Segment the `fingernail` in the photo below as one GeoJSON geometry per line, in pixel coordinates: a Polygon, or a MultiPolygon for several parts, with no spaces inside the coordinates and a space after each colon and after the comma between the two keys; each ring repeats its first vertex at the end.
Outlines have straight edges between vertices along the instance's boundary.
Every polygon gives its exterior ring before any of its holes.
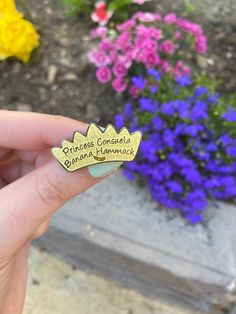
{"type": "Polygon", "coordinates": [[[88,170],[91,176],[95,178],[97,178],[109,175],[116,171],[121,166],[123,162],[104,162],[106,163],[102,163],[94,165],[88,166],[88,170]]]}
{"type": "Polygon", "coordinates": [[[104,132],[105,128],[101,126],[98,126],[102,132],[103,130],[104,132]]]}

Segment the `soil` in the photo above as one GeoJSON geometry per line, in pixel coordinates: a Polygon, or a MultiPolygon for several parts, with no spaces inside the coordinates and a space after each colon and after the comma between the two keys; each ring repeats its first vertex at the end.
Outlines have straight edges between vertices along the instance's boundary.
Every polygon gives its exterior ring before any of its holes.
{"type": "MultiPolygon", "coordinates": [[[[112,122],[114,113],[118,111],[122,103],[122,99],[116,96],[110,87],[104,86],[98,83],[95,77],[94,67],[87,62],[86,54],[92,45],[89,35],[90,25],[83,17],[67,17],[57,0],[25,0],[29,12],[41,36],[41,45],[30,64],[25,65],[15,60],[8,60],[0,63],[0,108],[25,111],[32,111],[64,115],[89,122],[93,121],[102,124],[112,122]]],[[[199,65],[203,72],[222,80],[221,90],[226,93],[235,92],[236,82],[235,70],[236,62],[236,28],[235,23],[227,23],[219,20],[215,21],[208,20],[201,14],[197,12],[191,15],[191,19],[202,24],[209,39],[209,52],[206,58],[199,59],[199,65]]],[[[173,1],[166,0],[156,3],[157,9],[162,12],[173,10],[173,1]]],[[[182,12],[182,7],[178,5],[177,11],[182,12]]]]}

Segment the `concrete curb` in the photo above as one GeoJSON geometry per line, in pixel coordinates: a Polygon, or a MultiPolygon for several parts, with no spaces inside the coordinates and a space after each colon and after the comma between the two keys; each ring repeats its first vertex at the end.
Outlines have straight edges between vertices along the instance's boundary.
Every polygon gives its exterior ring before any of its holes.
{"type": "Polygon", "coordinates": [[[150,295],[156,295],[200,309],[204,312],[208,312],[211,304],[218,304],[222,306],[228,306],[234,299],[235,282],[236,274],[235,250],[236,232],[235,228],[236,222],[235,207],[221,203],[220,208],[209,208],[207,225],[192,227],[186,224],[177,214],[172,211],[157,210],[157,204],[150,199],[146,190],[128,182],[118,173],[66,204],[64,208],[56,214],[46,235],[36,241],[36,244],[42,246],[66,259],[74,265],[86,268],[112,278],[150,295]]]}

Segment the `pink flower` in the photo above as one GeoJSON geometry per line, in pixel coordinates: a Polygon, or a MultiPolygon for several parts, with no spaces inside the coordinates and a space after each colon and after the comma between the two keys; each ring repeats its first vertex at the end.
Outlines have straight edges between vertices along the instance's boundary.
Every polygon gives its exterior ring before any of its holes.
{"type": "Polygon", "coordinates": [[[189,75],[190,73],[190,68],[184,64],[184,62],[180,60],[180,61],[177,62],[175,67],[172,70],[173,73],[176,78],[183,75],[189,75]]]}
{"type": "Polygon", "coordinates": [[[115,76],[121,78],[127,75],[127,71],[128,72],[126,67],[120,62],[118,62],[114,64],[113,68],[113,72],[115,76]]]}
{"type": "Polygon", "coordinates": [[[112,85],[115,91],[119,92],[117,93],[121,93],[127,88],[127,84],[123,79],[119,78],[116,78],[115,80],[114,78],[112,85]]]}
{"type": "Polygon", "coordinates": [[[99,44],[99,49],[105,52],[109,52],[112,48],[113,50],[113,44],[108,38],[104,38],[99,44]]]}
{"type": "Polygon", "coordinates": [[[138,25],[135,30],[135,32],[138,38],[145,39],[143,38],[148,38],[149,36],[149,30],[146,26],[142,25],[138,25]]]}
{"type": "Polygon", "coordinates": [[[166,73],[170,71],[171,69],[170,65],[169,65],[168,61],[164,60],[160,60],[160,67],[162,70],[162,71],[166,73]]]}
{"type": "Polygon", "coordinates": [[[182,71],[183,75],[189,75],[190,73],[190,67],[186,66],[183,66],[182,71]]]}
{"type": "Polygon", "coordinates": [[[103,37],[105,37],[106,36],[108,31],[106,27],[102,26],[98,26],[100,27],[97,27],[91,30],[91,34],[90,32],[92,38],[103,37]]]}
{"type": "Polygon", "coordinates": [[[156,19],[154,14],[153,13],[145,12],[144,13],[142,12],[141,11],[138,17],[139,21],[142,22],[147,23],[154,22],[156,19]]]}
{"type": "Polygon", "coordinates": [[[152,26],[148,28],[148,32],[149,36],[156,40],[157,40],[161,39],[162,35],[162,30],[159,29],[153,26],[152,26]]]}
{"type": "Polygon", "coordinates": [[[152,40],[145,40],[143,43],[143,48],[150,52],[154,52],[155,53],[157,49],[158,46],[156,41],[152,40]]]}
{"type": "Polygon", "coordinates": [[[133,86],[132,84],[129,89],[129,93],[133,99],[137,99],[139,97],[140,91],[139,89],[135,88],[134,84],[133,86]]]}
{"type": "Polygon", "coordinates": [[[184,19],[179,19],[177,22],[178,26],[183,30],[185,31],[189,31],[191,27],[190,22],[188,20],[184,19]]]}
{"type": "Polygon", "coordinates": [[[147,52],[144,56],[143,59],[143,63],[149,68],[159,64],[160,60],[159,56],[156,54],[151,52],[147,52]]]}
{"type": "Polygon", "coordinates": [[[170,55],[174,55],[173,54],[175,51],[175,46],[171,40],[167,40],[163,41],[159,48],[160,51],[170,55]]]}
{"type": "Polygon", "coordinates": [[[113,13],[109,11],[106,11],[106,3],[103,1],[96,3],[95,7],[95,11],[91,14],[91,17],[93,21],[99,23],[101,25],[106,25],[109,20],[111,17],[113,13]]]}
{"type": "Polygon", "coordinates": [[[195,23],[191,23],[191,22],[185,19],[179,19],[177,22],[178,26],[183,30],[196,36],[199,35],[203,34],[203,30],[202,30],[201,26],[195,23]]]}
{"type": "Polygon", "coordinates": [[[162,19],[162,17],[160,13],[154,13],[155,20],[157,21],[161,21],[162,19]]]}
{"type": "Polygon", "coordinates": [[[111,77],[111,72],[109,68],[104,66],[104,67],[99,68],[96,72],[97,79],[98,79],[100,83],[104,84],[110,81],[111,77]]]}
{"type": "Polygon", "coordinates": [[[174,33],[174,37],[176,40],[180,40],[182,37],[181,32],[177,31],[174,33]]]}
{"type": "Polygon", "coordinates": [[[163,20],[165,22],[163,23],[170,24],[175,24],[177,20],[176,14],[174,13],[170,13],[166,15],[163,20]]]}
{"type": "Polygon", "coordinates": [[[151,0],[133,0],[133,3],[140,5],[144,4],[146,2],[151,0]]]}
{"type": "Polygon", "coordinates": [[[199,35],[201,36],[197,36],[195,39],[195,48],[198,53],[202,54],[206,53],[207,49],[207,41],[205,36],[203,35],[199,35]]]}
{"type": "Polygon", "coordinates": [[[113,64],[117,59],[118,58],[118,54],[116,50],[113,49],[109,51],[107,55],[109,59],[109,64],[113,64]]]}
{"type": "MultiPolygon", "coordinates": [[[[169,73],[176,77],[181,75],[190,73],[190,69],[184,59],[188,60],[192,54],[203,53],[207,50],[207,41],[201,26],[186,19],[178,19],[173,12],[166,15],[163,19],[159,13],[150,13],[136,12],[132,17],[116,27],[116,31],[110,32],[104,27],[97,28],[97,30],[93,32],[93,36],[100,37],[97,49],[89,54],[89,60],[96,65],[98,78],[101,83],[105,83],[111,80],[113,88],[118,92],[123,92],[127,86],[130,88],[130,94],[136,98],[137,91],[130,87],[129,68],[132,72],[134,66],[142,68],[155,68],[165,73],[169,73]],[[194,52],[192,43],[194,40],[195,50],[194,52]],[[180,60],[182,55],[183,60],[180,60]]],[[[105,7],[102,8],[105,12],[105,7]]]]}
{"type": "Polygon", "coordinates": [[[129,46],[130,46],[130,32],[126,31],[123,31],[117,38],[115,42],[115,45],[117,49],[124,49],[129,46]]]}
{"type": "Polygon", "coordinates": [[[196,36],[201,35],[203,34],[203,30],[201,26],[195,23],[191,23],[191,30],[192,34],[196,36]]]}
{"type": "Polygon", "coordinates": [[[121,24],[118,24],[116,27],[117,30],[120,31],[128,31],[135,26],[135,21],[131,19],[130,19],[128,20],[127,20],[121,24]]]}
{"type": "Polygon", "coordinates": [[[127,69],[131,67],[133,62],[131,55],[132,54],[127,52],[126,55],[119,55],[117,59],[118,59],[118,61],[122,63],[127,69]]]}
{"type": "Polygon", "coordinates": [[[182,68],[184,65],[183,61],[181,60],[177,62],[176,65],[177,68],[182,68]]]}
{"type": "Polygon", "coordinates": [[[138,18],[139,18],[140,12],[136,12],[132,15],[131,19],[135,21],[135,23],[138,18]]]}
{"type": "Polygon", "coordinates": [[[109,62],[109,60],[107,56],[101,51],[92,51],[88,54],[88,58],[90,62],[94,63],[97,67],[101,67],[107,65],[109,62]]]}

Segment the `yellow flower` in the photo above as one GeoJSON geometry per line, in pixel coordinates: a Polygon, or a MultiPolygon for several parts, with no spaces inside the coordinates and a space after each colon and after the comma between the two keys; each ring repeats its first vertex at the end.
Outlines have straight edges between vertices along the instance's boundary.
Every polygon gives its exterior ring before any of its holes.
{"type": "Polygon", "coordinates": [[[0,16],[5,12],[14,12],[16,11],[16,7],[14,1],[15,0],[0,0],[0,16]]]}
{"type": "Polygon", "coordinates": [[[15,6],[14,1],[10,0],[0,0],[0,58],[1,60],[5,59],[9,57],[16,57],[26,63],[29,60],[32,50],[38,46],[39,42],[39,36],[36,31],[33,25],[29,22],[24,19],[21,13],[17,12],[15,6]]]}

